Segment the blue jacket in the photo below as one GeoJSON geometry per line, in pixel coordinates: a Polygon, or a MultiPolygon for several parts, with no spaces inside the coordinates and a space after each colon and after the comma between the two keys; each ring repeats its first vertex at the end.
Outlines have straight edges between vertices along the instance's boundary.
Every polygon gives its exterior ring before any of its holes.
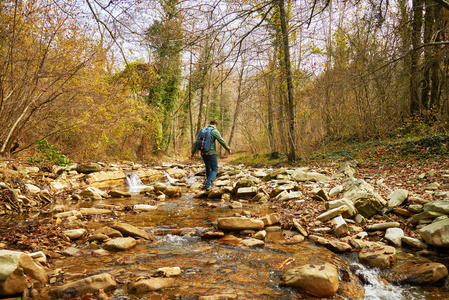
{"type": "MultiPolygon", "coordinates": [[[[230,147],[228,145],[221,136],[218,130],[212,125],[208,125],[207,127],[209,128],[213,128],[211,131],[211,147],[209,151],[205,152],[206,153],[212,154],[216,154],[216,145],[215,141],[217,140],[227,151],[230,151],[230,147]]],[[[197,147],[198,137],[193,144],[191,152],[191,154],[195,154],[196,150],[197,152],[197,147]]]]}

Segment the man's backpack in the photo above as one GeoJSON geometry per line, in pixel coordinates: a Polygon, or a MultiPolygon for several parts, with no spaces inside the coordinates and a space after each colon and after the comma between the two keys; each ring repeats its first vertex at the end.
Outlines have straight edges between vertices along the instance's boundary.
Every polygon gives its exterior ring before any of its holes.
{"type": "Polygon", "coordinates": [[[211,146],[211,131],[215,128],[206,127],[204,128],[202,128],[198,134],[197,141],[197,149],[201,151],[202,152],[207,152],[210,150],[211,146]]]}

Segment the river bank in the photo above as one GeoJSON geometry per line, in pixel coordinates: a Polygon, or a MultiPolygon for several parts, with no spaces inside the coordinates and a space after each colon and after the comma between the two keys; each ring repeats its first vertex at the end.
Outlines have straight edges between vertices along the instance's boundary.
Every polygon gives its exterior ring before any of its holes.
{"type": "Polygon", "coordinates": [[[229,278],[213,258],[217,250],[236,251],[240,254],[217,254],[217,261],[226,260],[228,264],[239,255],[257,255],[264,259],[265,275],[261,275],[251,267],[245,271],[252,276],[243,278],[243,273],[232,268],[233,282],[255,287],[247,293],[242,287],[228,286],[236,298],[249,297],[260,299],[277,299],[281,293],[284,298],[318,294],[312,289],[298,284],[297,274],[315,253],[314,265],[326,268],[326,262],[336,266],[337,281],[328,283],[330,296],[344,297],[353,294],[359,299],[365,297],[363,278],[357,278],[357,272],[345,258],[384,270],[383,278],[393,284],[409,284],[428,287],[428,293],[447,294],[447,260],[444,248],[423,237],[420,230],[438,218],[444,222],[446,213],[427,214],[425,218],[409,220],[428,211],[429,204],[447,199],[449,167],[443,164],[397,165],[365,165],[354,162],[338,165],[272,169],[225,165],[221,166],[215,189],[207,193],[202,190],[202,166],[199,162],[191,164],[173,163],[157,166],[142,166],[134,163],[118,164],[91,164],[63,169],[44,170],[22,166],[13,161],[2,166],[3,182],[2,249],[45,254],[39,258],[48,277],[23,290],[36,297],[46,297],[65,284],[109,270],[111,277],[101,278],[105,286],[89,296],[118,298],[117,291],[130,297],[136,293],[165,295],[174,299],[183,295],[189,299],[218,295],[217,281],[207,289],[196,289],[190,293],[180,291],[200,284],[203,276],[189,282],[193,272],[200,273],[209,268],[193,271],[195,263],[183,258],[176,267],[168,260],[142,269],[138,268],[143,255],[157,256],[166,240],[187,239],[199,239],[206,244],[199,243],[185,255],[192,257],[193,253],[204,252],[212,256],[198,264],[216,266],[215,280],[229,278]],[[92,269],[91,262],[80,268],[87,271],[67,272],[64,268],[69,260],[80,266],[79,256],[86,264],[86,255],[94,260],[107,257],[106,262],[92,269]],[[127,174],[139,174],[147,186],[134,193],[125,184],[127,174]],[[118,222],[127,224],[137,229],[133,234],[123,229],[118,230],[126,240],[113,241],[118,237],[116,231],[102,231],[118,222]],[[157,267],[180,268],[181,274],[160,276],[157,267]],[[141,277],[127,273],[122,279],[123,266],[137,266],[141,277]],[[185,213],[182,222],[172,216],[183,209],[193,203],[185,213]],[[153,284],[168,283],[155,289],[153,284]],[[392,199],[403,201],[393,206],[392,199]],[[415,269],[406,264],[414,261],[415,269]],[[256,292],[266,285],[263,293],[256,292]]]}

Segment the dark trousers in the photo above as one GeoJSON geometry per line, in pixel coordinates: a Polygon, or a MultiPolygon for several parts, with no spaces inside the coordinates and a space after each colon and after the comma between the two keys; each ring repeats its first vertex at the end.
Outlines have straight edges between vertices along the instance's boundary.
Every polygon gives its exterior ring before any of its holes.
{"type": "Polygon", "coordinates": [[[207,155],[203,154],[201,155],[205,164],[206,172],[206,178],[207,178],[206,182],[205,187],[208,187],[212,185],[215,178],[218,172],[218,166],[217,155],[215,154],[207,155]]]}

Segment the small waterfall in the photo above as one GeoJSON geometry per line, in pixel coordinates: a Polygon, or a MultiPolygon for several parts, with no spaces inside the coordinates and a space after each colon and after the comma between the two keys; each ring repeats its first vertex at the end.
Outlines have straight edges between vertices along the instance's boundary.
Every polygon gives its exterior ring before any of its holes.
{"type": "Polygon", "coordinates": [[[145,187],[139,177],[139,176],[133,173],[127,173],[126,176],[125,180],[126,184],[129,188],[140,188],[145,187]]]}
{"type": "Polygon", "coordinates": [[[354,263],[351,267],[352,272],[361,280],[364,286],[365,292],[365,300],[385,300],[396,299],[394,300],[422,299],[424,300],[426,298],[421,297],[405,287],[391,284],[381,279],[379,275],[379,269],[375,268],[369,268],[364,266],[360,264],[354,263]]]}
{"type": "Polygon", "coordinates": [[[172,184],[178,181],[178,179],[175,179],[170,176],[166,171],[165,174],[170,184],[172,184]]]}

